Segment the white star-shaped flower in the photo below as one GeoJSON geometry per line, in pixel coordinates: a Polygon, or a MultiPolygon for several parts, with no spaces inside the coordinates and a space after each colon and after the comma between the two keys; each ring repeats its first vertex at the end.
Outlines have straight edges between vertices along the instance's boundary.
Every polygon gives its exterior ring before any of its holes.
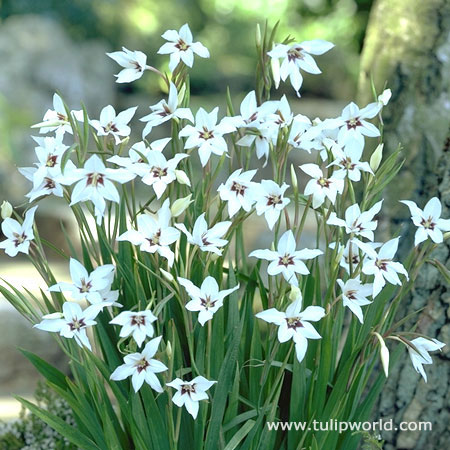
{"type": "Polygon", "coordinates": [[[161,36],[166,40],[170,42],[164,44],[158,51],[159,54],[170,54],[169,70],[173,72],[181,60],[185,65],[191,68],[193,65],[194,57],[194,53],[203,58],[209,58],[210,55],[208,50],[204,45],[199,42],[193,42],[193,37],[188,24],[184,24],[178,32],[175,30],[168,30],[161,36]]]}
{"type": "Polygon", "coordinates": [[[223,299],[239,288],[239,284],[233,288],[225,290],[219,291],[219,287],[217,281],[209,275],[203,282],[200,288],[196,286],[189,280],[184,278],[178,277],[178,281],[186,290],[191,299],[186,305],[186,310],[199,312],[198,319],[199,323],[203,326],[205,322],[212,319],[214,314],[223,306],[223,299]]]}
{"type": "Polygon", "coordinates": [[[377,225],[377,221],[373,219],[376,214],[378,214],[381,209],[383,200],[378,202],[367,211],[361,213],[359,205],[355,204],[348,207],[345,213],[345,220],[338,218],[335,212],[331,213],[329,218],[326,224],[333,225],[345,228],[347,234],[352,234],[356,236],[361,236],[371,241],[374,241],[374,230],[376,230],[377,225]]]}
{"type": "Polygon", "coordinates": [[[409,355],[411,359],[413,365],[416,371],[422,375],[423,379],[427,382],[427,376],[423,367],[424,364],[432,364],[432,359],[428,352],[439,350],[443,348],[446,344],[435,339],[428,339],[421,337],[419,337],[412,340],[411,342],[418,351],[414,350],[411,346],[408,346],[409,355]]]}
{"type": "Polygon", "coordinates": [[[122,46],[122,51],[118,51],[105,54],[108,56],[119,64],[123,69],[116,75],[115,75],[117,83],[128,83],[136,80],[142,77],[143,74],[147,67],[146,63],[147,61],[147,57],[142,51],[131,51],[122,46]]]}
{"type": "Polygon", "coordinates": [[[212,228],[208,229],[208,225],[205,218],[205,213],[203,213],[197,218],[193,228],[192,234],[187,230],[185,224],[175,224],[176,227],[184,233],[187,237],[188,242],[192,245],[196,245],[203,251],[212,252],[218,255],[222,255],[222,251],[220,248],[228,244],[228,240],[222,238],[226,234],[232,223],[231,221],[225,221],[216,223],[212,228]]]}
{"type": "Polygon", "coordinates": [[[256,173],[256,170],[251,170],[242,172],[242,169],[238,169],[230,175],[226,182],[220,185],[217,190],[219,192],[220,198],[228,203],[228,213],[230,218],[234,216],[241,208],[248,213],[255,202],[256,188],[256,183],[251,181],[256,173]]]}
{"type": "Polygon", "coordinates": [[[443,243],[443,232],[447,232],[450,231],[450,219],[441,219],[442,208],[440,200],[436,197],[434,197],[428,201],[423,210],[419,209],[414,202],[405,200],[400,202],[405,204],[410,209],[412,221],[418,228],[415,234],[415,247],[429,238],[436,243],[443,243]]]}
{"type": "Polygon", "coordinates": [[[108,323],[122,326],[119,337],[127,337],[131,335],[140,348],[147,336],[152,338],[154,334],[154,328],[152,324],[158,319],[150,310],[136,312],[130,311],[123,311],[108,323]]]}
{"type": "MultiPolygon", "coordinates": [[[[283,60],[279,69],[279,76],[284,82],[289,76],[292,85],[298,96],[303,80],[300,70],[313,74],[320,74],[321,72],[315,61],[311,55],[321,55],[333,48],[335,44],[321,40],[312,40],[299,43],[287,44],[277,44],[272,50],[268,52],[268,55],[277,60],[283,60]]],[[[279,83],[279,79],[275,79],[276,87],[279,83]]]]}
{"type": "Polygon", "coordinates": [[[337,194],[342,194],[344,187],[344,181],[343,179],[332,176],[328,178],[324,176],[323,172],[318,165],[308,163],[300,166],[300,168],[312,178],[307,184],[304,191],[304,194],[313,196],[312,204],[313,208],[317,208],[321,206],[327,197],[333,205],[335,203],[337,194]]]}
{"type": "Polygon", "coordinates": [[[320,249],[304,249],[297,251],[295,238],[291,230],[287,230],[280,238],[278,242],[277,251],[267,249],[257,250],[250,253],[249,256],[270,261],[267,270],[268,274],[272,276],[282,274],[288,283],[294,286],[298,286],[298,282],[296,274],[306,275],[310,273],[303,260],[307,260],[315,258],[323,253],[320,249]]]}
{"type": "Polygon", "coordinates": [[[12,257],[14,257],[20,252],[28,255],[31,242],[34,238],[33,226],[34,222],[34,217],[37,207],[37,206],[29,209],[26,213],[23,223],[21,224],[16,220],[9,217],[3,220],[2,225],[2,231],[7,240],[0,242],[0,249],[4,249],[6,254],[12,257]]]}
{"type": "Polygon", "coordinates": [[[81,347],[85,347],[92,350],[86,331],[87,327],[96,325],[95,318],[99,314],[99,309],[94,305],[83,310],[78,303],[72,302],[65,302],[62,307],[63,311],[62,313],[52,313],[43,316],[43,320],[34,326],[34,327],[44,331],[55,332],[66,338],[74,338],[77,344],[81,347]]]}
{"type": "Polygon", "coordinates": [[[151,113],[141,118],[140,121],[147,122],[142,133],[143,138],[149,134],[152,130],[152,128],[175,118],[188,120],[193,123],[194,122],[194,118],[190,109],[188,108],[178,108],[178,92],[175,85],[171,82],[170,83],[169,96],[167,101],[163,99],[156,104],[150,107],[151,113]]]}
{"type": "Polygon", "coordinates": [[[184,381],[178,377],[170,383],[166,383],[166,385],[174,388],[177,390],[172,399],[173,403],[180,407],[185,406],[189,414],[191,414],[194,419],[197,417],[199,408],[199,401],[208,399],[206,392],[211,386],[218,381],[210,381],[202,376],[197,376],[191,381],[184,381]]]}
{"type": "Polygon", "coordinates": [[[153,358],[157,351],[162,335],[151,340],[147,343],[142,351],[127,355],[124,358],[124,364],[116,368],[114,372],[111,374],[110,379],[117,381],[123,380],[131,376],[132,378],[132,384],[135,392],[138,392],[145,381],[151,388],[157,392],[163,392],[161,384],[159,380],[155,374],[169,370],[163,363],[153,358]]]}
{"type": "Polygon", "coordinates": [[[345,282],[339,279],[337,281],[341,289],[342,293],[343,305],[349,308],[357,317],[361,324],[363,323],[363,313],[361,307],[373,303],[366,298],[372,295],[373,289],[373,284],[362,284],[359,278],[349,279],[345,282]]]}
{"type": "Polygon", "coordinates": [[[197,148],[202,166],[204,167],[210,159],[211,153],[221,156],[228,151],[227,144],[223,136],[236,130],[231,120],[224,118],[221,122],[217,124],[219,107],[215,107],[209,114],[202,108],[199,109],[195,117],[195,126],[187,125],[179,133],[179,137],[187,137],[184,147],[186,149],[197,148]]]}
{"type": "Polygon", "coordinates": [[[260,215],[264,214],[266,220],[270,230],[272,230],[275,224],[279,219],[281,212],[290,202],[289,198],[284,197],[285,192],[289,186],[285,183],[280,187],[278,184],[271,180],[263,180],[258,184],[256,184],[254,188],[255,192],[256,205],[255,206],[257,214],[260,215]]]}
{"type": "Polygon", "coordinates": [[[295,344],[296,355],[299,362],[303,360],[307,350],[308,343],[307,339],[320,339],[321,337],[310,322],[316,322],[323,318],[325,314],[324,308],[317,306],[309,306],[302,312],[302,297],[301,293],[298,289],[294,291],[296,295],[296,299],[287,307],[286,312],[281,312],[274,308],[269,309],[256,314],[256,317],[278,326],[278,339],[281,344],[292,339],[295,344]]]}
{"type": "Polygon", "coordinates": [[[137,219],[137,230],[133,229],[128,230],[117,238],[118,241],[128,241],[139,247],[141,251],[152,253],[156,252],[167,260],[170,267],[174,264],[174,252],[168,247],[179,239],[180,233],[176,228],[170,226],[171,216],[170,203],[168,198],[160,208],[157,215],[157,219],[147,214],[140,215],[137,219]]]}
{"type": "Polygon", "coordinates": [[[99,120],[90,120],[89,123],[97,132],[97,136],[106,136],[110,134],[114,137],[116,144],[120,144],[122,140],[121,137],[129,137],[131,130],[128,124],[135,114],[137,107],[132,107],[125,110],[116,115],[116,112],[113,106],[109,105],[102,109],[99,120]]]}

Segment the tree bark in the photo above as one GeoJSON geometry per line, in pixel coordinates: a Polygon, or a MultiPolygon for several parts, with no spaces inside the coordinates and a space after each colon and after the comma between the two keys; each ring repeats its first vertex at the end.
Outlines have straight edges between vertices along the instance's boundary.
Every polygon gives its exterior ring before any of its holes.
{"type": "MultiPolygon", "coordinates": [[[[406,161],[403,169],[385,194],[384,210],[390,220],[381,227],[391,235],[400,228],[403,244],[400,249],[401,257],[412,247],[415,228],[411,223],[408,209],[397,202],[401,199],[413,199],[422,208],[428,199],[437,195],[442,202],[444,219],[450,216],[450,0],[376,0],[371,13],[362,55],[359,90],[361,105],[371,100],[371,78],[380,93],[386,81],[393,94],[391,101],[383,112],[385,153],[392,152],[401,143],[406,161]]],[[[397,427],[402,421],[432,421],[433,431],[402,431],[382,432],[386,450],[401,449],[434,450],[448,447],[450,440],[450,290],[435,267],[426,264],[418,275],[414,291],[405,301],[399,313],[401,317],[423,308],[416,331],[446,343],[442,353],[433,354],[433,365],[424,366],[428,376],[428,383],[424,382],[414,370],[406,352],[395,367],[392,368],[373,418],[392,418],[397,427]]],[[[449,267],[450,257],[450,241],[436,248],[433,256],[449,267]]]]}

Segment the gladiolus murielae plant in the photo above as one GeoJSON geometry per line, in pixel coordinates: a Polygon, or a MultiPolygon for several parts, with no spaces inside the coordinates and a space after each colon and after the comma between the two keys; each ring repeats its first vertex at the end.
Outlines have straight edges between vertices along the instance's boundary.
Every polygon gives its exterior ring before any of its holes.
{"type": "Polygon", "coordinates": [[[320,55],[332,50],[334,44],[321,40],[277,42],[276,29],[257,31],[256,87],[237,105],[228,92],[224,108],[190,110],[189,101],[189,73],[199,58],[210,58],[209,49],[194,39],[188,25],[164,32],[160,58],[169,58],[166,74],[148,64],[145,53],[124,49],[107,55],[118,63],[117,83],[129,83],[143,77],[166,86],[164,98],[145,112],[133,107],[117,113],[112,106],[104,106],[97,120],[82,110],[71,110],[57,93],[42,122],[34,126],[37,162],[19,171],[32,183],[23,217],[5,201],[2,209],[3,248],[7,255],[27,254],[48,287],[38,295],[3,282],[1,292],[35,327],[34,333],[52,332],[71,363],[68,377],[33,353],[23,352],[74,412],[75,427],[24,399],[19,400],[74,445],[85,450],[134,449],[355,449],[362,435],[308,427],[315,421],[369,421],[374,404],[392,365],[401,353],[409,353],[413,367],[427,381],[425,366],[433,363],[429,353],[443,348],[443,343],[402,326],[416,316],[397,317],[423,263],[432,261],[448,279],[448,272],[429,255],[448,235],[450,220],[442,218],[439,198],[431,198],[424,206],[405,200],[398,208],[409,208],[417,232],[408,257],[401,262],[396,255],[400,237],[378,237],[377,224],[383,212],[383,191],[395,178],[403,165],[400,148],[383,157],[381,110],[389,105],[390,90],[374,95],[373,102],[361,108],[351,102],[338,117],[313,120],[292,110],[287,96],[276,96],[281,82],[290,83],[298,106],[304,73],[319,74],[320,55]],[[34,223],[41,201],[51,201],[52,195],[64,199],[77,224],[77,237],[63,230],[68,250],[60,249],[40,235],[34,223]],[[58,254],[68,271],[65,281],[55,278],[47,258],[58,254]],[[305,430],[270,429],[270,422],[305,422],[305,430]],[[135,115],[144,123],[131,134],[130,122],[135,115]],[[166,134],[166,138],[152,139],[155,129],[166,134]],[[255,242],[255,223],[264,231],[255,242]],[[301,155],[305,163],[299,166],[291,161],[301,155]]]}

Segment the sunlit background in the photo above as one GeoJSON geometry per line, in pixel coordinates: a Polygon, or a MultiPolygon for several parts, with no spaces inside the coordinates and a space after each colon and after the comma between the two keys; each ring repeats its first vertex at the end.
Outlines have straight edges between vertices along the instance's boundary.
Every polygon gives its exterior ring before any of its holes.
{"type": "MultiPolygon", "coordinates": [[[[337,115],[345,104],[355,96],[360,51],[372,0],[145,0],[0,0],[0,194],[0,200],[9,199],[16,207],[24,206],[24,195],[31,187],[15,168],[30,165],[34,158],[34,143],[31,139],[31,125],[41,121],[44,113],[51,105],[53,93],[59,91],[71,108],[78,109],[81,101],[87,106],[90,117],[95,118],[104,105],[113,104],[118,111],[139,104],[137,118],[147,114],[148,107],[165,95],[156,76],[148,74],[133,84],[117,85],[113,76],[120,68],[104,54],[124,47],[145,52],[148,56],[148,63],[162,70],[167,70],[168,57],[155,54],[163,42],[160,36],[167,28],[178,28],[188,21],[195,38],[207,46],[212,54],[209,60],[196,59],[194,67],[190,72],[193,110],[201,105],[207,108],[218,105],[225,111],[225,92],[229,86],[237,107],[247,91],[253,89],[255,64],[255,31],[257,22],[263,27],[266,20],[273,26],[280,19],[278,38],[282,39],[290,34],[298,41],[317,38],[331,40],[337,47],[317,60],[324,74],[320,76],[305,76],[301,99],[297,101],[289,85],[274,93],[274,99],[286,92],[290,97],[294,111],[314,118],[337,115]]],[[[18,410],[10,394],[32,395],[36,385],[37,375],[16,348],[23,347],[63,366],[64,362],[56,345],[47,334],[31,330],[31,325],[27,323],[0,297],[0,418],[14,416],[18,410]]],[[[12,260],[1,253],[0,258],[0,276],[16,286],[24,285],[32,291],[37,291],[40,283],[25,258],[12,260]]],[[[48,198],[40,207],[39,226],[58,243],[57,232],[63,213],[58,204],[48,198]]],[[[56,275],[67,276],[67,267],[56,264],[56,275]]],[[[142,124],[135,119],[136,134],[131,140],[138,141],[142,124]]]]}

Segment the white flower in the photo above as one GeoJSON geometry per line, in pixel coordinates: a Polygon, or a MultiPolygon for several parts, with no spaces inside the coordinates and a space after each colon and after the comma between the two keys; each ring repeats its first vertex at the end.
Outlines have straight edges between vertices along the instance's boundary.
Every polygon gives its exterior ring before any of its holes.
{"type": "Polygon", "coordinates": [[[372,295],[373,289],[373,284],[362,284],[358,276],[356,279],[348,279],[345,283],[339,279],[337,281],[342,291],[343,305],[348,307],[357,317],[361,324],[363,323],[363,313],[361,307],[369,304],[372,302],[366,298],[372,295]]]}
{"type": "Polygon", "coordinates": [[[62,307],[63,311],[62,313],[55,313],[44,315],[42,321],[33,327],[50,332],[56,332],[66,338],[74,338],[77,343],[80,347],[86,347],[90,350],[92,350],[86,331],[86,328],[96,324],[94,319],[98,315],[99,309],[95,306],[90,306],[83,311],[78,303],[70,302],[65,302],[62,307]]]}
{"type": "Polygon", "coordinates": [[[309,306],[302,313],[302,295],[298,289],[296,299],[287,307],[286,312],[281,312],[274,308],[269,309],[256,314],[256,317],[278,326],[278,339],[281,344],[292,339],[295,345],[297,359],[300,363],[306,354],[308,343],[307,339],[320,339],[321,337],[310,322],[313,321],[318,321],[324,317],[325,313],[324,308],[317,306],[309,306]]]}
{"type": "Polygon", "coordinates": [[[115,267],[111,264],[109,264],[97,267],[94,271],[89,274],[85,267],[81,263],[72,257],[70,260],[70,272],[72,283],[60,282],[50,287],[48,291],[55,292],[70,292],[71,296],[74,300],[81,300],[85,299],[92,304],[97,304],[103,302],[102,291],[110,288],[114,277],[115,267]]]}
{"type": "Polygon", "coordinates": [[[134,245],[139,246],[141,251],[152,253],[156,252],[161,256],[166,258],[170,267],[174,264],[174,253],[168,246],[178,240],[180,233],[176,228],[170,226],[171,215],[169,200],[168,198],[160,208],[156,219],[147,214],[140,215],[137,219],[137,230],[133,229],[127,231],[117,238],[118,241],[129,241],[134,245]]]}
{"type": "Polygon", "coordinates": [[[34,238],[33,226],[35,213],[37,206],[29,209],[26,213],[23,223],[21,225],[16,219],[8,218],[4,219],[2,223],[2,231],[7,240],[0,242],[0,249],[4,249],[6,254],[12,257],[16,256],[20,252],[28,255],[30,243],[34,238]]]}
{"type": "Polygon", "coordinates": [[[240,115],[233,117],[233,121],[236,127],[241,128],[252,128],[250,127],[258,128],[266,119],[270,114],[274,114],[277,108],[277,101],[267,101],[258,106],[257,103],[255,90],[253,90],[247,94],[241,103],[240,108],[240,115]]]}
{"type": "MultiPolygon", "coordinates": [[[[44,134],[55,131],[57,135],[62,135],[66,132],[73,134],[73,131],[62,100],[60,96],[55,93],[53,97],[53,110],[48,109],[43,118],[44,121],[32,127],[40,127],[40,133],[44,134]]],[[[84,119],[84,115],[82,110],[72,110],[70,113],[73,119],[82,122],[84,119]]]]}
{"type": "Polygon", "coordinates": [[[237,141],[237,145],[246,147],[250,147],[255,143],[256,153],[258,159],[265,158],[264,168],[266,166],[270,151],[270,147],[276,139],[278,134],[278,130],[274,123],[269,123],[267,124],[263,124],[258,127],[257,132],[259,134],[247,134],[237,141]]]}
{"type": "Polygon", "coordinates": [[[186,290],[191,299],[186,305],[186,309],[190,311],[199,311],[198,319],[199,323],[203,326],[205,322],[212,319],[214,314],[223,306],[223,299],[239,288],[239,284],[233,288],[225,290],[219,291],[219,287],[216,280],[209,275],[203,282],[200,288],[196,286],[189,280],[184,278],[178,277],[178,281],[186,290]]]}
{"type": "Polygon", "coordinates": [[[146,155],[147,162],[138,163],[134,165],[130,170],[137,174],[141,179],[143,183],[152,186],[158,199],[163,195],[168,185],[176,179],[176,168],[180,161],[189,155],[182,153],[178,153],[171,159],[168,161],[162,152],[155,150],[150,150],[146,155]]]}
{"type": "Polygon", "coordinates": [[[276,106],[275,112],[267,117],[268,120],[273,122],[278,128],[286,128],[290,126],[292,122],[294,117],[287,99],[286,95],[283,95],[279,102],[275,102],[276,106]]]}
{"type": "Polygon", "coordinates": [[[434,243],[443,243],[443,232],[450,231],[450,219],[442,219],[440,218],[442,210],[441,201],[436,197],[429,200],[422,211],[414,202],[405,200],[400,202],[408,206],[412,216],[411,218],[413,222],[418,228],[415,234],[415,246],[428,239],[428,236],[434,243]]]}
{"type": "Polygon", "coordinates": [[[194,53],[203,58],[209,58],[210,55],[208,50],[204,45],[199,42],[193,42],[193,37],[188,25],[187,23],[181,27],[179,31],[173,30],[168,30],[161,36],[169,42],[164,44],[158,51],[159,54],[170,54],[169,70],[173,72],[181,60],[186,66],[191,67],[193,66],[194,57],[194,53]]]}
{"type": "Polygon", "coordinates": [[[216,107],[209,114],[202,108],[199,109],[195,117],[195,126],[189,125],[185,126],[179,133],[179,137],[187,137],[184,147],[185,149],[198,148],[198,151],[202,166],[205,166],[209,160],[212,153],[220,156],[228,152],[227,144],[223,136],[228,133],[235,131],[236,129],[231,120],[225,118],[217,125],[218,109],[220,108],[216,107]]]}
{"type": "Polygon", "coordinates": [[[303,115],[299,114],[294,117],[291,128],[288,141],[289,144],[296,148],[308,151],[309,154],[314,147],[313,142],[310,138],[306,132],[311,128],[312,124],[309,118],[303,115]]]}
{"type": "Polygon", "coordinates": [[[128,83],[136,80],[142,77],[143,74],[146,69],[147,56],[142,51],[131,51],[122,46],[122,51],[118,51],[105,54],[108,56],[119,64],[123,69],[115,77],[117,78],[116,83],[128,83]]]}
{"type": "Polygon", "coordinates": [[[125,183],[136,177],[134,174],[125,169],[116,169],[106,168],[104,162],[96,155],[92,155],[86,162],[83,169],[73,169],[72,166],[67,167],[63,174],[56,180],[63,184],[72,184],[77,182],[72,191],[71,198],[71,206],[80,202],[91,201],[95,207],[95,215],[97,219],[97,223],[100,224],[106,208],[106,200],[118,203],[120,203],[120,196],[113,182],[125,183]]]}
{"type": "Polygon", "coordinates": [[[98,136],[106,136],[110,134],[114,137],[116,145],[121,143],[121,137],[126,137],[130,135],[131,130],[128,124],[136,112],[137,107],[132,107],[120,112],[116,117],[116,112],[112,105],[108,105],[102,109],[99,120],[89,120],[90,125],[94,127],[98,136]]]}
{"type": "Polygon", "coordinates": [[[395,238],[382,245],[378,253],[372,248],[360,242],[356,241],[355,242],[361,249],[367,253],[368,259],[363,265],[362,270],[365,275],[374,275],[373,292],[373,298],[375,298],[380,292],[386,283],[386,281],[392,284],[401,286],[402,284],[397,274],[403,274],[408,280],[408,273],[402,264],[398,262],[394,262],[393,259],[398,247],[399,238],[395,238]]]}
{"type": "Polygon", "coordinates": [[[156,104],[150,107],[151,113],[141,118],[140,121],[147,122],[142,134],[143,138],[149,134],[152,130],[152,128],[175,118],[188,120],[191,122],[195,122],[191,110],[188,108],[178,108],[178,93],[175,85],[171,81],[170,83],[169,96],[167,101],[163,99],[156,104]]]}
{"type": "Polygon", "coordinates": [[[187,237],[188,242],[192,245],[196,245],[203,251],[213,252],[218,255],[222,255],[222,251],[219,248],[228,244],[228,240],[222,238],[225,235],[232,223],[231,221],[217,222],[212,228],[208,229],[208,225],[205,219],[205,213],[202,213],[197,219],[194,225],[192,233],[188,232],[184,224],[175,224],[176,227],[184,233],[187,237]]]}
{"type": "Polygon", "coordinates": [[[303,249],[299,251],[296,250],[296,242],[292,231],[288,229],[281,237],[278,242],[277,251],[270,250],[269,249],[252,251],[249,256],[270,261],[267,271],[269,275],[274,276],[279,274],[283,275],[287,282],[294,286],[298,286],[297,273],[306,275],[310,273],[303,261],[315,258],[323,253],[320,249],[303,249]]]}
{"type": "Polygon", "coordinates": [[[123,380],[131,376],[132,378],[132,384],[135,392],[139,391],[145,381],[154,390],[158,392],[163,392],[161,384],[159,380],[155,374],[168,370],[168,368],[161,362],[153,358],[157,351],[162,335],[149,341],[145,346],[141,353],[135,353],[124,356],[124,364],[116,368],[115,371],[111,374],[110,379],[117,381],[123,380]]]}
{"type": "Polygon", "coordinates": [[[339,178],[342,178],[346,176],[351,180],[357,182],[361,180],[361,171],[364,171],[373,174],[373,172],[368,162],[360,162],[363,150],[363,147],[359,146],[355,141],[351,141],[342,149],[339,145],[335,144],[331,148],[334,157],[337,158],[327,167],[334,166],[340,167],[333,174],[339,178]]]}
{"type": "Polygon", "coordinates": [[[304,195],[313,195],[312,207],[316,208],[320,207],[324,202],[326,197],[334,204],[338,193],[342,194],[344,187],[344,180],[333,176],[326,178],[318,165],[309,163],[298,166],[313,179],[306,184],[304,195]]]}
{"type": "Polygon", "coordinates": [[[114,155],[106,160],[120,166],[126,168],[132,172],[134,172],[134,168],[136,164],[144,163],[147,159],[149,152],[154,151],[162,152],[167,145],[171,138],[165,138],[153,141],[148,147],[145,142],[141,141],[136,143],[130,148],[128,157],[122,157],[118,155],[114,155]]]}
{"type": "Polygon", "coordinates": [[[228,202],[228,213],[230,218],[234,216],[241,208],[248,213],[255,202],[255,193],[256,183],[251,181],[257,170],[251,170],[242,172],[242,169],[238,169],[230,175],[226,182],[220,185],[217,190],[219,193],[221,199],[228,202]]]}
{"type": "Polygon", "coordinates": [[[427,382],[427,376],[423,367],[424,364],[432,364],[432,359],[428,352],[439,350],[445,346],[446,344],[435,339],[428,339],[421,337],[419,337],[412,340],[411,343],[416,347],[417,351],[410,346],[408,346],[409,355],[411,359],[413,365],[416,371],[422,375],[423,379],[427,382]]]}
{"type": "MultiPolygon", "coordinates": [[[[360,252],[359,248],[356,243],[354,243],[358,241],[356,238],[346,242],[345,248],[342,244],[338,244],[338,249],[337,254],[342,255],[339,262],[341,267],[345,269],[347,273],[351,274],[350,273],[350,260],[351,260],[353,271],[360,263],[362,259],[363,263],[367,257],[366,253],[360,252]]],[[[365,248],[368,246],[374,249],[378,248],[383,244],[370,242],[368,243],[364,243],[365,248]]],[[[334,249],[336,245],[336,242],[331,242],[329,246],[330,248],[334,249]]]]}
{"type": "Polygon", "coordinates": [[[194,419],[196,419],[199,408],[199,401],[208,399],[206,392],[211,386],[218,381],[210,381],[202,376],[197,376],[191,381],[183,381],[182,379],[178,378],[165,385],[175,388],[177,391],[171,400],[179,407],[185,406],[189,414],[191,414],[194,419]]]}
{"type": "Polygon", "coordinates": [[[386,106],[388,103],[392,95],[391,89],[385,89],[378,97],[377,99],[379,103],[381,103],[382,106],[386,106]]]}
{"type": "Polygon", "coordinates": [[[264,215],[268,225],[271,230],[280,217],[281,212],[290,202],[289,198],[284,197],[285,192],[289,186],[284,182],[281,187],[272,180],[262,180],[260,184],[256,184],[254,188],[256,203],[255,207],[258,215],[264,215]]]}
{"type": "Polygon", "coordinates": [[[158,319],[150,310],[136,312],[130,311],[123,311],[109,323],[122,326],[119,336],[122,337],[127,337],[131,335],[139,347],[141,346],[147,336],[152,338],[154,334],[154,329],[152,323],[158,319]]]}
{"type": "Polygon", "coordinates": [[[276,59],[283,59],[279,71],[280,78],[284,81],[289,77],[291,84],[299,96],[299,91],[301,87],[303,80],[300,69],[312,74],[320,74],[321,72],[311,55],[321,55],[334,47],[334,44],[321,40],[313,40],[290,44],[278,44],[267,54],[276,59]]]}
{"type": "Polygon", "coordinates": [[[377,221],[373,219],[376,214],[378,214],[381,209],[383,200],[378,202],[367,211],[361,213],[359,205],[355,204],[348,207],[345,213],[345,220],[337,218],[336,212],[332,212],[327,222],[330,225],[334,225],[345,228],[347,234],[353,234],[357,236],[361,236],[372,241],[374,240],[374,231],[377,226],[377,221]]]}
{"type": "Polygon", "coordinates": [[[338,141],[342,146],[354,140],[361,148],[364,146],[364,136],[372,137],[376,137],[380,136],[380,130],[365,119],[372,119],[380,112],[382,105],[379,103],[371,103],[361,110],[359,108],[355,103],[352,102],[343,109],[340,119],[342,124],[338,134],[338,141]]]}

